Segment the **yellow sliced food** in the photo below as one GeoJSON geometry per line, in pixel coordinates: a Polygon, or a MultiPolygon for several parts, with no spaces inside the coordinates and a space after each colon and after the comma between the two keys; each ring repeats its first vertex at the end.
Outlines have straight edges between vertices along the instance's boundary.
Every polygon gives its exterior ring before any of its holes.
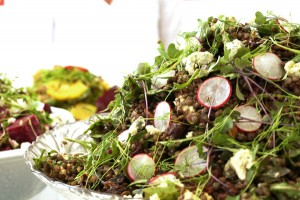
{"type": "Polygon", "coordinates": [[[46,82],[47,93],[49,96],[55,100],[60,101],[71,100],[79,98],[83,96],[89,89],[89,88],[80,81],[77,81],[73,83],[62,82],[57,80],[54,80],[47,83],[46,82]]]}
{"type": "Polygon", "coordinates": [[[97,109],[96,106],[90,104],[84,103],[79,103],[74,106],[70,108],[70,111],[73,115],[76,120],[83,120],[87,119],[96,113],[97,109]]]}

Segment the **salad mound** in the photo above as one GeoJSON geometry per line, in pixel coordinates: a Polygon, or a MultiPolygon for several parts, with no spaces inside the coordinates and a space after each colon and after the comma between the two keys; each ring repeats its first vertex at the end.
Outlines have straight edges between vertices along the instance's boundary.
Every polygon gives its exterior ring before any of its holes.
{"type": "Polygon", "coordinates": [[[70,111],[77,120],[82,120],[87,118],[99,111],[105,110],[109,102],[115,97],[110,94],[112,89],[113,93],[116,88],[110,88],[109,86],[102,78],[95,75],[90,72],[85,68],[76,66],[55,66],[50,70],[43,69],[37,72],[34,76],[34,83],[31,89],[33,94],[36,94],[38,99],[42,102],[44,102],[50,105],[66,109],[70,111]]]}
{"type": "Polygon", "coordinates": [[[0,74],[0,140],[0,151],[9,150],[13,149],[20,148],[21,143],[26,142],[33,142],[36,138],[38,136],[50,129],[54,123],[54,119],[51,115],[51,108],[47,105],[41,107],[41,104],[35,99],[29,96],[24,88],[17,88],[12,85],[12,80],[7,77],[3,74],[0,74]]]}
{"type": "Polygon", "coordinates": [[[183,32],[175,43],[171,44],[166,48],[160,43],[159,54],[155,59],[155,64],[141,63],[133,74],[126,77],[113,102],[109,104],[110,112],[108,116],[100,115],[84,134],[90,134],[95,142],[78,141],[90,150],[89,155],[66,155],[54,151],[45,153],[35,160],[36,168],[55,180],[97,191],[118,194],[125,198],[133,197],[137,198],[171,200],[196,199],[299,199],[300,183],[300,88],[300,25],[289,22],[271,13],[256,12],[254,21],[243,23],[231,17],[221,16],[217,18],[211,17],[205,21],[199,20],[199,26],[192,32],[183,32]]]}

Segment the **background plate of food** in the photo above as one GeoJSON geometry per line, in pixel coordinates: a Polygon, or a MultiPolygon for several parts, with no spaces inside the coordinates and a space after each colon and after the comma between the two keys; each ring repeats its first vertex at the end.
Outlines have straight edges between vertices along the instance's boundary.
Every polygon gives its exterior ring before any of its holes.
{"type": "Polygon", "coordinates": [[[0,190],[1,198],[6,199],[11,199],[15,200],[22,199],[28,199],[32,197],[42,190],[45,186],[34,176],[32,174],[24,161],[24,153],[30,143],[34,141],[38,135],[40,135],[58,125],[66,123],[74,122],[75,120],[71,113],[64,109],[49,106],[42,103],[33,98],[27,93],[25,88],[17,88],[13,86],[13,81],[1,73],[0,78],[0,88],[1,92],[0,101],[0,123],[1,127],[0,132],[0,169],[2,186],[0,190]]]}

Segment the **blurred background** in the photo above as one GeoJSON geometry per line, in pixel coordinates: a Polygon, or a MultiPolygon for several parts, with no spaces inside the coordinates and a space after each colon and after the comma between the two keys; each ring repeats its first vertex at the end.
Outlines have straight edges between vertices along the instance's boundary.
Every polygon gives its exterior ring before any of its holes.
{"type": "Polygon", "coordinates": [[[153,62],[154,57],[157,53],[157,42],[161,39],[166,46],[175,40],[176,36],[179,32],[193,30],[197,25],[197,19],[206,19],[211,16],[227,15],[246,20],[252,20],[257,10],[264,12],[271,11],[293,22],[298,20],[296,1],[290,0],[283,1],[279,0],[255,0],[249,1],[213,0],[113,0],[110,5],[103,0],[4,0],[4,5],[0,6],[0,66],[1,72],[6,72],[20,77],[22,83],[30,84],[30,78],[39,68],[50,68],[55,65],[72,65],[86,67],[98,75],[102,75],[107,82],[112,84],[121,85],[124,75],[132,72],[140,62],[153,62]]]}

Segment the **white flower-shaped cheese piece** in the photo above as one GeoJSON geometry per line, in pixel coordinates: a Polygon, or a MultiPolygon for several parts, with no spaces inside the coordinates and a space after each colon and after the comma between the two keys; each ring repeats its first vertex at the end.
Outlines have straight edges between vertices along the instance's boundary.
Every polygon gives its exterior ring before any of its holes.
{"type": "Polygon", "coordinates": [[[195,72],[195,69],[199,68],[204,65],[206,65],[212,62],[213,60],[213,54],[210,54],[212,53],[205,51],[207,52],[195,52],[191,54],[187,57],[186,62],[185,70],[191,75],[195,72]]]}
{"type": "Polygon", "coordinates": [[[245,180],[248,168],[249,170],[254,163],[253,157],[249,149],[241,149],[238,151],[230,158],[225,167],[225,171],[226,170],[229,168],[233,169],[237,175],[240,180],[245,180]]]}
{"type": "Polygon", "coordinates": [[[293,61],[289,61],[285,64],[284,68],[288,75],[293,76],[300,77],[300,63],[296,63],[293,61]]]}

